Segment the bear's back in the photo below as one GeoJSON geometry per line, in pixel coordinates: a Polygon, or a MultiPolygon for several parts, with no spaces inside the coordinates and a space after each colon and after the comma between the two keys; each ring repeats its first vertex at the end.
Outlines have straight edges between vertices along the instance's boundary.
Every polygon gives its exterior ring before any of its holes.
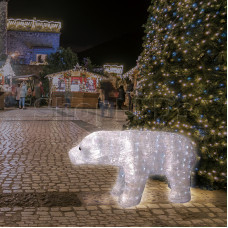
{"type": "Polygon", "coordinates": [[[182,144],[187,142],[191,143],[192,141],[187,137],[183,135],[177,133],[161,131],[149,131],[131,130],[128,130],[124,131],[104,131],[94,132],[94,133],[99,135],[105,141],[113,140],[117,143],[122,141],[126,141],[143,144],[144,146],[148,145],[157,144],[161,144],[159,145],[165,144],[178,143],[182,144]]]}
{"type": "Polygon", "coordinates": [[[176,153],[181,153],[185,149],[184,147],[187,143],[189,146],[193,143],[189,138],[183,135],[177,133],[161,131],[150,131],[128,130],[125,131],[105,131],[95,132],[103,139],[101,140],[105,142],[112,147],[117,150],[116,152],[121,149],[131,149],[137,152],[139,152],[143,155],[148,156],[149,154],[158,152],[162,153],[166,153],[174,149],[176,153]]]}

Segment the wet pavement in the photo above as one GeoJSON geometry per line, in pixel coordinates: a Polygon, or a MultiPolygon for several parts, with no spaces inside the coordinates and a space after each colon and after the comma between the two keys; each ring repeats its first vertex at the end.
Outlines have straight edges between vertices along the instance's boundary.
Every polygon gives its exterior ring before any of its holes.
{"type": "Polygon", "coordinates": [[[103,226],[158,226],[181,227],[185,226],[194,227],[202,226],[207,227],[227,226],[227,197],[225,191],[210,191],[192,188],[192,199],[189,203],[181,204],[175,204],[168,201],[169,188],[167,184],[158,180],[148,179],[141,203],[137,206],[125,209],[119,207],[116,201],[111,197],[110,192],[117,176],[118,168],[110,166],[73,166],[68,157],[68,151],[90,133],[99,130],[121,130],[126,118],[123,111],[116,111],[114,118],[101,117],[100,110],[90,110],[45,108],[37,109],[30,108],[25,110],[10,110],[0,111],[0,226],[103,226]]]}

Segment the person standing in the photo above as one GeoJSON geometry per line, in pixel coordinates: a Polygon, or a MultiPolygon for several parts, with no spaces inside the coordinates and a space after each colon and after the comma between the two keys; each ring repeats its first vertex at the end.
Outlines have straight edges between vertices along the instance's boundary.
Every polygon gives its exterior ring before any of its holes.
{"type": "Polygon", "coordinates": [[[40,84],[41,96],[44,97],[45,95],[43,84],[40,80],[40,84]]]}
{"type": "Polygon", "coordinates": [[[134,87],[133,83],[129,80],[127,85],[127,89],[128,101],[128,109],[129,111],[133,110],[132,97],[132,95],[134,87]]]}
{"type": "Polygon", "coordinates": [[[101,116],[104,117],[105,111],[106,110],[110,111],[109,112],[109,116],[107,117],[113,118],[114,116],[114,99],[116,99],[111,96],[112,92],[113,94],[114,89],[112,84],[111,83],[111,82],[106,81],[102,83],[100,95],[101,105],[101,116]]]}
{"type": "Polygon", "coordinates": [[[21,86],[20,88],[20,84],[19,82],[16,88],[15,93],[17,104],[18,109],[19,108],[20,94],[21,86]]]}
{"type": "Polygon", "coordinates": [[[22,82],[20,92],[20,97],[19,106],[20,110],[21,108],[25,109],[25,98],[27,94],[27,87],[25,83],[26,82],[22,82]]]}
{"type": "Polygon", "coordinates": [[[123,87],[122,84],[119,88],[119,95],[117,101],[118,109],[122,109],[122,106],[125,100],[125,92],[123,87]]]}
{"type": "Polygon", "coordinates": [[[68,108],[66,107],[70,108],[71,106],[71,91],[67,90],[66,89],[64,94],[65,100],[65,107],[68,108]]]}
{"type": "Polygon", "coordinates": [[[41,88],[41,84],[42,86],[41,82],[38,82],[35,87],[34,89],[35,95],[35,105],[36,107],[40,107],[40,102],[42,93],[41,88]]]}

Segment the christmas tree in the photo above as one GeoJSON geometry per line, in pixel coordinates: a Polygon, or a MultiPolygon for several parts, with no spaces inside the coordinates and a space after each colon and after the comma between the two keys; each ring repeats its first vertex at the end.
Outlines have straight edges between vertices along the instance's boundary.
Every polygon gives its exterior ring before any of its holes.
{"type": "Polygon", "coordinates": [[[148,10],[149,14],[148,20],[145,26],[145,36],[143,46],[144,50],[141,54],[141,59],[139,63],[140,71],[140,76],[138,79],[138,87],[135,98],[136,109],[134,113],[129,114],[129,121],[128,128],[139,128],[143,130],[166,130],[181,133],[193,138],[197,143],[199,150],[200,161],[195,171],[199,185],[209,188],[226,188],[226,38],[227,34],[226,29],[226,2],[218,0],[207,0],[203,1],[191,0],[180,1],[160,0],[153,0],[148,10]]]}

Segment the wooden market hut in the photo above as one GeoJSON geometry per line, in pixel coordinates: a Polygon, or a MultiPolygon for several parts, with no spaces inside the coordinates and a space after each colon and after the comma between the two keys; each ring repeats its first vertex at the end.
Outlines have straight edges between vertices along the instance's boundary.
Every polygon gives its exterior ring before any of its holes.
{"type": "Polygon", "coordinates": [[[67,70],[69,71],[64,71],[56,73],[50,74],[46,76],[49,80],[49,85],[50,91],[49,91],[51,102],[52,107],[64,107],[66,104],[66,98],[68,98],[70,102],[70,107],[75,108],[98,108],[98,98],[100,94],[98,86],[100,80],[104,79],[104,76],[94,73],[83,70],[67,70]]]}

